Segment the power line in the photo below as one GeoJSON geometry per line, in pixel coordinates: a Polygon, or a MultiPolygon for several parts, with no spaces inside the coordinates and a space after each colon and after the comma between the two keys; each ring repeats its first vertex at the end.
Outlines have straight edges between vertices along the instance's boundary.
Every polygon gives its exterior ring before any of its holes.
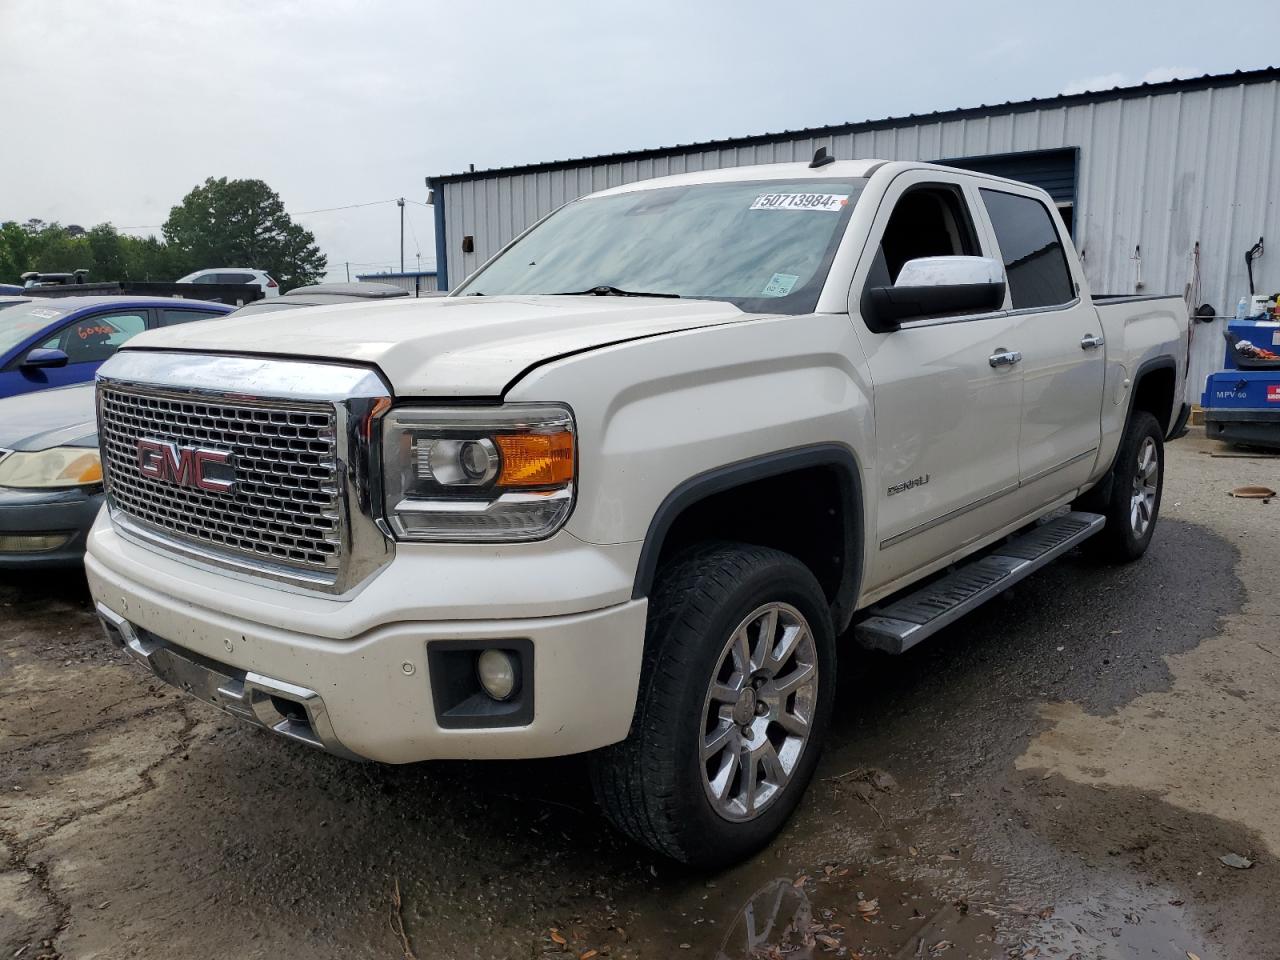
{"type": "MultiPolygon", "coordinates": [[[[397,203],[399,198],[394,198],[385,200],[371,201],[303,211],[296,211],[290,216],[299,216],[347,210],[386,204],[397,203]]],[[[161,229],[164,224],[153,224],[151,225],[138,225],[117,227],[116,230],[134,230],[161,229]]],[[[407,198],[404,198],[405,202],[428,208],[429,204],[407,198]]]]}
{"type": "Polygon", "coordinates": [[[394,198],[389,200],[383,200],[352,204],[327,208],[296,212],[291,216],[297,216],[345,210],[392,203],[396,203],[397,199],[394,198]]]}

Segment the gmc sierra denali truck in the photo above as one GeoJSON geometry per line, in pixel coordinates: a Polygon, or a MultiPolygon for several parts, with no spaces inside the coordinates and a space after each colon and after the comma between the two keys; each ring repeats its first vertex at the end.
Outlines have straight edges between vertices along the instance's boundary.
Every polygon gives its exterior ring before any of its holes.
{"type": "Polygon", "coordinates": [[[88,541],[87,572],[106,632],[164,680],[270,731],[348,757],[395,763],[437,758],[527,758],[588,752],[595,793],[608,819],[637,840],[677,860],[709,865],[740,859],[769,840],[794,809],[815,767],[833,706],[837,636],[899,654],[1078,543],[1108,561],[1136,560],[1147,549],[1159,513],[1165,440],[1180,411],[1190,325],[1180,298],[1092,299],[1065,228],[1047,194],[1023,184],[923,163],[829,160],[707,171],[615,187],[566,204],[512,242],[447,298],[338,306],[170,328],[138,336],[100,370],[97,400],[107,503],[88,541]]]}

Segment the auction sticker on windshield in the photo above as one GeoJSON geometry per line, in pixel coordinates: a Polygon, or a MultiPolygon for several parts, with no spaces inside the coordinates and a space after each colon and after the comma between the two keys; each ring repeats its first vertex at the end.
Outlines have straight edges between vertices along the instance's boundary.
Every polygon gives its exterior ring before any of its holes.
{"type": "Polygon", "coordinates": [[[785,194],[766,194],[758,196],[750,206],[750,210],[791,210],[829,212],[840,212],[848,203],[849,195],[789,193],[785,194]]]}
{"type": "Polygon", "coordinates": [[[762,296],[775,297],[781,297],[789,294],[799,279],[797,275],[774,273],[762,291],[762,296]]]}

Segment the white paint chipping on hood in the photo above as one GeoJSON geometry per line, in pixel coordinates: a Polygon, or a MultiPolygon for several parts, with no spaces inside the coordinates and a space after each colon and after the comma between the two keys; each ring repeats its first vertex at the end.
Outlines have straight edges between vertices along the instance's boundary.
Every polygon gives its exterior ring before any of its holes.
{"type": "Polygon", "coordinates": [[[169,327],[142,334],[129,341],[127,349],[156,349],[321,359],[374,365],[381,370],[398,396],[497,396],[525,370],[548,359],[631,339],[756,318],[725,302],[630,297],[540,296],[525,297],[397,299],[382,303],[347,304],[236,316],[169,327]]]}

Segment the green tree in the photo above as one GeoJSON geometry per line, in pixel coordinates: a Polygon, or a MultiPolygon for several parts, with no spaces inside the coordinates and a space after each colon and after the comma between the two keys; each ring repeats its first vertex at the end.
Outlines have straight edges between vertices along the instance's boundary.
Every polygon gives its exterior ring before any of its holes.
{"type": "Polygon", "coordinates": [[[15,283],[27,271],[68,272],[83,268],[89,270],[90,281],[140,280],[172,281],[194,269],[186,258],[154,236],[142,238],[119,234],[111,224],[100,224],[87,231],[31,219],[22,225],[14,222],[0,223],[0,282],[15,283]]]}
{"type": "Polygon", "coordinates": [[[234,266],[263,269],[276,278],[285,289],[318,281],[324,274],[328,259],[317,247],[313,234],[290,218],[277,194],[262,180],[232,180],[224,177],[208,179],[185,196],[180,204],[172,208],[162,230],[169,249],[196,269],[223,266],[234,266]]]}

